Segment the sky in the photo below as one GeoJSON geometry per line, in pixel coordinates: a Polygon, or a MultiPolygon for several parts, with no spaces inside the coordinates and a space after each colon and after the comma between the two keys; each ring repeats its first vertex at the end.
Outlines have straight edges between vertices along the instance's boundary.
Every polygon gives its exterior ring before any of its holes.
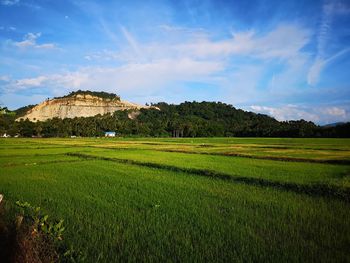
{"type": "Polygon", "coordinates": [[[45,99],[63,95],[75,90],[103,91],[116,93],[126,100],[142,104],[154,102],[180,103],[186,101],[221,101],[242,109],[270,115],[279,120],[290,120],[303,119],[321,124],[350,121],[350,0],[291,1],[270,0],[230,1],[218,0],[184,1],[178,0],[166,1],[59,0],[0,0],[0,105],[15,109],[26,105],[39,103],[45,99]]]}

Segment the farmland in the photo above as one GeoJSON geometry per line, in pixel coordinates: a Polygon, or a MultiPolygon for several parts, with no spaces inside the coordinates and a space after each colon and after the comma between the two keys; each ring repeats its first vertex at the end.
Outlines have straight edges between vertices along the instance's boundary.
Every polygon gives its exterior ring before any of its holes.
{"type": "Polygon", "coordinates": [[[0,140],[0,191],[9,203],[19,200],[29,202],[40,207],[53,217],[65,220],[64,242],[78,248],[86,255],[89,262],[138,261],[193,261],[224,262],[269,261],[276,262],[293,261],[345,262],[350,260],[350,139],[292,139],[264,138],[117,138],[113,139],[97,138],[35,139],[9,138],[0,140]]]}

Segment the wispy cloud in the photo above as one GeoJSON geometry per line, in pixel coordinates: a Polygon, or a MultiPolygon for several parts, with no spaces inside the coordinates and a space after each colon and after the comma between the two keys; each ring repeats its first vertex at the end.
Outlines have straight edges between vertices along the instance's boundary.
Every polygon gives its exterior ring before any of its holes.
{"type": "Polygon", "coordinates": [[[310,35],[309,31],[295,25],[282,24],[264,35],[258,34],[257,32],[251,31],[235,32],[231,38],[215,41],[211,40],[209,35],[203,34],[199,36],[196,34],[188,41],[184,43],[169,43],[169,46],[155,45],[146,47],[146,51],[156,53],[155,50],[163,50],[165,54],[171,51],[171,53],[181,55],[185,54],[194,56],[198,58],[218,57],[229,56],[249,56],[264,59],[276,58],[281,59],[287,59],[292,57],[309,41],[310,35]]]}
{"type": "Polygon", "coordinates": [[[52,49],[56,47],[56,45],[52,43],[38,44],[37,45],[37,40],[41,35],[40,31],[39,33],[29,33],[24,36],[23,41],[15,42],[13,43],[15,47],[24,48],[30,47],[40,49],[52,49]]]}
{"type": "MultiPolygon", "coordinates": [[[[210,34],[202,29],[177,27],[172,27],[168,25],[162,25],[158,27],[166,33],[161,40],[148,43],[144,43],[140,44],[132,33],[123,26],[120,26],[121,31],[128,44],[121,47],[119,51],[113,51],[104,52],[107,56],[107,53],[112,54],[115,59],[123,59],[126,61],[151,61],[157,59],[188,57],[201,60],[204,59],[223,59],[233,56],[250,57],[263,60],[268,59],[280,59],[285,61],[294,58],[306,44],[310,41],[311,35],[310,31],[300,26],[293,24],[281,24],[272,30],[264,34],[250,30],[233,32],[233,36],[218,40],[212,40],[210,34]],[[178,33],[174,39],[174,32],[178,33]],[[119,52],[118,56],[114,55],[119,52]]],[[[103,29],[107,35],[120,44],[120,38],[114,33],[103,23],[103,29]]]]}
{"type": "Polygon", "coordinates": [[[314,61],[309,70],[307,80],[309,85],[316,85],[318,82],[322,72],[329,63],[348,52],[350,48],[346,48],[332,55],[327,58],[327,47],[331,38],[334,17],[338,15],[350,14],[350,6],[345,5],[342,1],[337,1],[325,0],[323,5],[322,12],[321,22],[319,28],[317,38],[317,53],[314,61]]]}
{"type": "Polygon", "coordinates": [[[12,26],[0,26],[0,30],[9,31],[16,31],[16,27],[12,26]]]}
{"type": "MultiPolygon", "coordinates": [[[[284,65],[284,70],[274,73],[274,85],[294,83],[296,75],[302,73],[307,57],[301,49],[310,41],[311,33],[306,28],[293,24],[281,24],[272,30],[263,34],[259,32],[249,31],[236,32],[231,36],[221,39],[212,39],[209,33],[202,30],[181,28],[175,29],[166,27],[166,31],[171,35],[174,30],[179,31],[180,36],[170,41],[146,42],[138,42],[133,34],[123,26],[120,27],[121,32],[128,45],[124,45],[118,50],[105,50],[86,54],[85,59],[89,62],[115,61],[116,66],[90,66],[60,74],[45,75],[32,78],[19,79],[10,83],[7,90],[28,89],[39,87],[62,87],[61,91],[78,88],[122,92],[147,96],[156,92],[161,92],[164,87],[175,86],[180,83],[191,82],[213,84],[226,93],[226,99],[236,103],[243,103],[248,101],[259,93],[258,88],[258,83],[266,70],[266,66],[271,64],[284,65]],[[242,64],[233,62],[236,60],[248,61],[242,64]]],[[[24,41],[17,42],[17,46],[37,46],[36,40],[41,34],[29,34],[24,41]]],[[[106,33],[110,34],[109,28],[105,27],[106,33]]]]}
{"type": "Polygon", "coordinates": [[[120,26],[120,28],[123,34],[130,46],[137,56],[141,55],[140,54],[140,50],[139,45],[132,35],[129,32],[124,26],[120,26]]]}
{"type": "MultiPolygon", "coordinates": [[[[41,75],[36,77],[30,78],[14,79],[8,76],[4,76],[2,85],[0,87],[0,94],[4,97],[11,97],[11,94],[24,94],[28,92],[28,91],[33,93],[33,95],[38,93],[41,94],[47,94],[62,95],[70,91],[77,89],[78,87],[82,87],[82,83],[86,83],[87,78],[85,74],[81,72],[65,72],[67,73],[57,74],[41,75]]],[[[23,106],[14,101],[13,103],[18,106],[23,106]]],[[[36,101],[37,104],[39,101],[36,101]]]]}
{"type": "Polygon", "coordinates": [[[319,80],[320,75],[323,69],[332,62],[337,59],[337,58],[342,56],[350,51],[350,48],[346,48],[338,52],[330,57],[326,59],[320,58],[322,57],[317,57],[313,64],[312,65],[309,70],[308,77],[308,83],[311,85],[316,84],[319,80]]]}

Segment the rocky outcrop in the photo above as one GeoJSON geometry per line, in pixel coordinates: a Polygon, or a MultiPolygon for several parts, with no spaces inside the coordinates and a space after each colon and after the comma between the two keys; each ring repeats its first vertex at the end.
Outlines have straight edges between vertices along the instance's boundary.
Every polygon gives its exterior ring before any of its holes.
{"type": "Polygon", "coordinates": [[[107,98],[102,98],[97,96],[93,96],[88,94],[76,94],[73,96],[53,99],[45,101],[37,105],[31,109],[23,116],[17,119],[18,120],[24,119],[24,120],[28,118],[31,121],[43,121],[57,117],[62,119],[66,118],[83,117],[87,117],[94,116],[99,114],[103,115],[108,113],[112,113],[116,111],[123,110],[134,110],[136,111],[143,108],[154,108],[151,106],[145,106],[128,102],[126,101],[122,101],[118,98],[113,99],[107,98]]]}

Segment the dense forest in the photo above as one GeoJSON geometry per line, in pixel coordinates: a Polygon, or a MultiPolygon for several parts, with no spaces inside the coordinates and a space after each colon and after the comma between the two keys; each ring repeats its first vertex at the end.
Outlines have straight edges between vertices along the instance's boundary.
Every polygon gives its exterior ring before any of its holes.
{"type": "Polygon", "coordinates": [[[152,104],[160,109],[142,109],[137,117],[133,119],[128,118],[129,111],[118,111],[112,114],[100,115],[85,118],[63,119],[54,118],[43,122],[30,122],[29,120],[15,121],[18,116],[22,114],[25,108],[14,111],[10,111],[5,108],[0,108],[0,135],[5,134],[12,136],[33,137],[58,137],[81,136],[85,137],[104,136],[104,131],[116,131],[119,136],[183,137],[217,137],[221,136],[264,137],[350,137],[350,123],[329,127],[322,127],[304,120],[280,122],[266,115],[243,111],[230,105],[218,102],[185,102],[178,105],[163,103],[152,104]]]}
{"type": "Polygon", "coordinates": [[[105,99],[115,100],[120,101],[120,96],[116,95],[118,94],[104,92],[102,91],[98,91],[100,92],[86,90],[86,91],[81,90],[77,90],[77,91],[70,92],[69,94],[61,97],[55,97],[55,99],[65,98],[72,97],[76,95],[87,95],[96,96],[105,99]]]}

